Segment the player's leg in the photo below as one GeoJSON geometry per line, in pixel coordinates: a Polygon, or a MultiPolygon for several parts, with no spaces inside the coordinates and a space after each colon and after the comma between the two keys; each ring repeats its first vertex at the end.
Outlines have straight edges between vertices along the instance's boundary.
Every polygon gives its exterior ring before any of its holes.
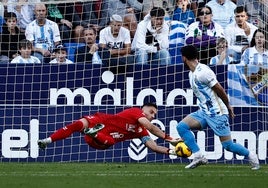
{"type": "Polygon", "coordinates": [[[234,143],[230,136],[220,136],[220,140],[224,149],[226,149],[226,150],[242,156],[248,157],[252,167],[252,170],[258,170],[260,167],[258,158],[256,154],[257,153],[250,152],[248,149],[241,145],[237,143],[234,143]]]}
{"type": "Polygon", "coordinates": [[[93,148],[97,149],[104,150],[110,147],[112,145],[107,145],[106,143],[106,145],[100,142],[96,139],[88,135],[87,136],[86,134],[84,138],[86,143],[93,148]]]}
{"type": "Polygon", "coordinates": [[[92,137],[95,137],[98,132],[99,131],[105,127],[105,125],[100,123],[97,124],[93,127],[89,128],[89,127],[84,129],[84,133],[92,137]]]}
{"type": "Polygon", "coordinates": [[[40,140],[38,140],[38,144],[41,149],[45,149],[47,145],[53,142],[64,139],[68,137],[73,133],[76,132],[80,132],[84,130],[84,129],[88,127],[88,121],[84,118],[83,118],[79,120],[67,125],[64,127],[60,129],[59,129],[53,133],[50,137],[40,140]]]}
{"type": "MultiPolygon", "coordinates": [[[[98,144],[96,145],[105,146],[107,148],[115,144],[115,140],[114,139],[109,133],[105,131],[100,131],[105,128],[105,125],[101,124],[97,124],[93,127],[84,129],[84,132],[86,135],[91,137],[93,141],[94,141],[98,144]]],[[[91,147],[92,145],[88,143],[92,143],[91,142],[87,142],[87,139],[86,141],[91,147]]],[[[86,136],[85,139],[87,138],[86,136]]]]}
{"type": "Polygon", "coordinates": [[[207,159],[205,158],[201,152],[199,147],[196,142],[195,138],[191,130],[196,129],[194,130],[199,130],[206,127],[206,123],[207,122],[203,121],[203,115],[199,113],[201,112],[199,111],[192,113],[183,119],[177,126],[177,130],[179,134],[184,141],[185,143],[191,150],[194,156],[194,158],[192,162],[184,168],[195,168],[200,165],[205,164],[207,163],[207,159]]]}
{"type": "Polygon", "coordinates": [[[216,135],[219,136],[221,143],[224,149],[226,149],[226,150],[242,156],[248,157],[250,162],[252,165],[252,169],[255,170],[259,169],[259,162],[256,154],[249,151],[248,149],[241,145],[237,143],[234,143],[231,137],[231,133],[229,123],[229,118],[227,115],[224,115],[215,117],[211,118],[208,118],[207,121],[209,125],[213,130],[216,135]]]}

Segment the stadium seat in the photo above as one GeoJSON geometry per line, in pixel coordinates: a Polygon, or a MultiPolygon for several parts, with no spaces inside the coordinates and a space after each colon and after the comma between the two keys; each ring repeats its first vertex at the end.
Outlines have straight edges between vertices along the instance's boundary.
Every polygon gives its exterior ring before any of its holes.
{"type": "Polygon", "coordinates": [[[68,59],[74,62],[76,62],[75,59],[75,52],[76,48],[83,46],[85,46],[85,43],[64,43],[64,47],[68,48],[67,49],[68,59]]]}

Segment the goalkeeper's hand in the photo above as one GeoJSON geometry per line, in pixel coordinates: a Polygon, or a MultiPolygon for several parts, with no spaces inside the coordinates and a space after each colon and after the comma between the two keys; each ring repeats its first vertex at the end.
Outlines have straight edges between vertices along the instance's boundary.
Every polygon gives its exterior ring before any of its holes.
{"type": "Polygon", "coordinates": [[[167,141],[174,146],[176,146],[180,141],[184,141],[180,138],[173,138],[166,134],[164,140],[167,141]]]}

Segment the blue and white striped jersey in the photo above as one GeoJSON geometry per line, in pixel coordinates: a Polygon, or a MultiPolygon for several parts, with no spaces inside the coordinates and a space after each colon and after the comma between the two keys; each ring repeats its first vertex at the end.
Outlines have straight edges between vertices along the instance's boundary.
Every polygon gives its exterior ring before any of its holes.
{"type": "Polygon", "coordinates": [[[52,51],[54,47],[55,42],[57,42],[61,41],[59,29],[58,24],[50,20],[46,19],[46,21],[45,25],[41,26],[39,26],[36,22],[36,20],[33,21],[29,24],[28,25],[25,32],[26,39],[32,42],[33,40],[33,44],[35,48],[50,50],[52,51]]]}
{"type": "Polygon", "coordinates": [[[211,88],[217,84],[218,82],[215,73],[206,65],[199,63],[195,69],[194,72],[190,71],[189,74],[189,81],[195,95],[198,99],[200,109],[209,115],[215,116],[224,114],[228,114],[228,110],[227,108],[221,99],[211,88]]]}
{"type": "Polygon", "coordinates": [[[266,67],[268,66],[268,52],[266,49],[264,53],[259,53],[256,49],[255,47],[249,47],[251,48],[247,48],[242,55],[240,64],[257,65],[262,65],[266,67]]]}

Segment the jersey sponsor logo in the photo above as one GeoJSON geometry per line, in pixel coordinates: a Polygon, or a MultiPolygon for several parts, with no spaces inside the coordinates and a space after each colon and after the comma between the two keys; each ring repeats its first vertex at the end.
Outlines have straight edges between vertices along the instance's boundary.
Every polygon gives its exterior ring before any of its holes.
{"type": "Polygon", "coordinates": [[[124,137],[124,134],[118,132],[114,132],[109,134],[115,139],[119,139],[124,137]]]}

